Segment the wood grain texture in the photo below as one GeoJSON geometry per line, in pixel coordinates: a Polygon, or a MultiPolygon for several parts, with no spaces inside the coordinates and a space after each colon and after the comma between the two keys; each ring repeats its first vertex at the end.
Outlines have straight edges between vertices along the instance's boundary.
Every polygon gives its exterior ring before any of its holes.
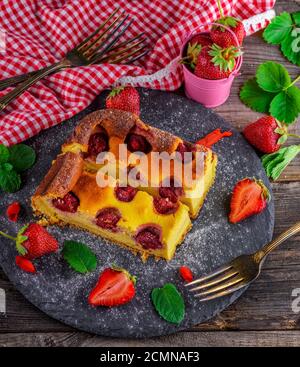
{"type": "MultiPolygon", "coordinates": [[[[198,326],[188,331],[167,337],[138,341],[123,340],[102,338],[80,332],[49,318],[25,300],[21,294],[17,292],[0,269],[0,287],[6,291],[7,314],[0,314],[0,346],[153,346],[264,346],[300,346],[300,314],[294,313],[292,309],[293,300],[292,293],[293,289],[300,288],[300,236],[298,235],[288,241],[270,255],[266,262],[261,276],[236,303],[217,317],[209,322],[198,326]]],[[[227,103],[215,110],[240,130],[249,122],[258,118],[259,114],[252,111],[246,107],[239,101],[238,94],[243,82],[254,74],[257,66],[265,60],[271,60],[282,63],[290,72],[293,78],[299,73],[299,68],[287,62],[282,56],[277,46],[267,46],[259,34],[247,38],[245,42],[245,57],[241,75],[234,83],[231,95],[227,103]]],[[[300,219],[300,157],[298,157],[286,170],[278,182],[273,184],[275,198],[276,216],[275,235],[286,229],[300,219]]],[[[276,10],[279,14],[282,10],[290,11],[300,10],[300,2],[286,1],[277,1],[276,10]]],[[[292,131],[300,135],[300,124],[298,120],[292,131]]],[[[291,139],[289,144],[297,143],[297,139],[291,139]]]]}
{"type": "Polygon", "coordinates": [[[36,333],[18,333],[0,334],[0,347],[11,347],[15,346],[32,347],[99,347],[145,347],[149,348],[166,347],[241,347],[251,347],[256,346],[267,347],[271,346],[278,347],[300,347],[300,331],[286,331],[258,331],[238,332],[234,331],[204,332],[182,332],[171,336],[152,339],[140,340],[128,340],[103,338],[94,336],[79,332],[36,333]]]}

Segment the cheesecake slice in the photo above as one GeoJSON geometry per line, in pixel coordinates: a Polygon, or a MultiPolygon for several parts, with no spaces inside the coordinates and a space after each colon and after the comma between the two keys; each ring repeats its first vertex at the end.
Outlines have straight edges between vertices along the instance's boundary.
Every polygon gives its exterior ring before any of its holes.
{"type": "Polygon", "coordinates": [[[179,202],[169,208],[167,212],[161,215],[157,210],[160,204],[158,199],[145,192],[132,188],[118,186],[118,182],[112,187],[101,188],[97,184],[95,174],[85,171],[83,159],[78,153],[68,152],[59,156],[42,182],[32,199],[32,207],[38,215],[43,215],[50,224],[69,224],[88,231],[125,246],[136,252],[141,252],[143,259],[150,255],[168,260],[173,258],[177,245],[181,243],[191,226],[188,207],[179,202]]]}
{"type": "Polygon", "coordinates": [[[38,187],[32,199],[32,206],[36,214],[42,216],[47,224],[68,224],[88,231],[129,248],[135,252],[141,253],[144,259],[151,255],[168,260],[172,259],[177,247],[184,239],[192,224],[190,220],[198,215],[207,194],[214,181],[218,157],[210,149],[189,143],[172,134],[147,125],[134,114],[122,111],[106,109],[94,112],[83,119],[78,125],[69,139],[63,144],[61,153],[53,163],[49,171],[38,187]],[[165,170],[162,165],[151,174],[153,164],[151,153],[165,153],[176,155],[169,171],[165,170]],[[99,184],[99,171],[104,167],[109,168],[105,176],[110,179],[110,185],[105,187],[99,184]],[[133,169],[138,172],[132,185],[123,181],[123,173],[130,174],[133,169]],[[113,164],[99,162],[99,153],[109,154],[114,157],[113,164]],[[145,168],[132,158],[139,157],[139,151],[145,154],[147,164],[145,168]],[[183,174],[185,168],[189,168],[193,179],[190,183],[183,174]],[[125,143],[125,153],[121,155],[119,147],[125,143]],[[200,154],[201,160],[196,159],[200,154]]]}
{"type": "Polygon", "coordinates": [[[127,145],[127,157],[138,151],[145,153],[149,159],[148,168],[139,167],[138,171],[142,177],[147,172],[147,182],[140,185],[140,189],[156,196],[161,194],[163,198],[168,198],[174,201],[176,196],[179,201],[188,206],[191,218],[197,217],[204,203],[206,196],[214,182],[217,165],[217,156],[212,150],[202,146],[189,143],[170,133],[153,127],[144,123],[135,114],[117,110],[108,109],[96,111],[85,117],[75,129],[73,134],[62,147],[62,152],[77,152],[83,154],[85,169],[92,172],[97,172],[102,165],[96,162],[96,158],[99,153],[106,152],[112,153],[117,158],[117,173],[121,169],[128,172],[135,167],[135,163],[119,160],[119,147],[121,143],[127,145]],[[154,175],[151,175],[151,152],[174,154],[181,154],[183,165],[191,165],[194,176],[194,182],[186,184],[184,176],[178,177],[176,171],[170,177],[166,175],[161,165],[154,175]],[[167,179],[173,182],[180,182],[180,189],[164,188],[164,183],[167,179]],[[194,158],[184,161],[184,153],[190,154],[194,158]],[[194,159],[197,152],[201,159],[194,159]],[[196,163],[201,166],[197,171],[196,163]]]}

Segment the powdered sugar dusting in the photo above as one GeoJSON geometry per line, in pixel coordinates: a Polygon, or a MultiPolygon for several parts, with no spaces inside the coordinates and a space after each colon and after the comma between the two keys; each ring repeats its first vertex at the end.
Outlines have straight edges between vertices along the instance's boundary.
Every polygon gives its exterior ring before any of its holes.
{"type": "MultiPolygon", "coordinates": [[[[0,262],[5,272],[16,286],[29,300],[52,317],[83,330],[109,336],[130,337],[142,337],[167,334],[183,329],[204,321],[223,309],[241,293],[223,299],[201,304],[186,291],[178,274],[178,267],[182,265],[190,266],[196,276],[200,276],[240,254],[256,250],[271,238],[274,220],[274,210],[272,201],[265,212],[244,222],[234,225],[229,224],[227,218],[230,195],[236,182],[247,176],[261,178],[269,188],[269,183],[255,153],[237,132],[232,137],[224,139],[215,146],[219,161],[215,184],[209,193],[203,209],[183,243],[178,249],[173,260],[168,263],[164,260],[156,261],[152,258],[144,264],[141,259],[125,249],[84,231],[71,228],[49,227],[49,231],[59,240],[61,248],[64,240],[75,240],[86,244],[97,254],[98,266],[95,272],[85,275],[79,274],[70,269],[63,259],[60,252],[35,261],[38,272],[34,276],[23,272],[14,265],[15,251],[7,239],[0,240],[0,262]],[[100,272],[113,263],[122,266],[138,277],[136,297],[130,304],[111,309],[90,307],[87,302],[88,293],[94,285],[100,272]],[[173,282],[184,295],[186,304],[186,318],[180,326],[169,324],[160,318],[152,307],[150,296],[152,288],[161,286],[167,282],[173,282]]],[[[157,91],[143,90],[141,94],[141,117],[145,122],[166,130],[191,142],[195,141],[216,128],[228,129],[228,125],[219,117],[211,111],[181,96],[157,91]]],[[[74,119],[54,128],[44,132],[29,142],[39,154],[37,163],[24,177],[25,185],[21,191],[14,195],[5,195],[0,201],[0,228],[4,228],[13,233],[29,220],[33,220],[30,205],[30,197],[49,168],[52,160],[58,154],[61,145],[70,134],[76,123],[84,114],[74,119]],[[4,214],[7,204],[16,199],[20,201],[24,209],[18,224],[9,223],[4,214]]],[[[99,109],[104,106],[103,97],[96,103],[99,109]]],[[[86,113],[96,106],[91,106],[86,113]]]]}

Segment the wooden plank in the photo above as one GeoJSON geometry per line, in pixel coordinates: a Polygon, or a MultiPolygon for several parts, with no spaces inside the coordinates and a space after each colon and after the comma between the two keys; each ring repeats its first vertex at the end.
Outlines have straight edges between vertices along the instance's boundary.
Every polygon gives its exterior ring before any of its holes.
{"type": "MultiPolygon", "coordinates": [[[[198,330],[280,330],[289,329],[300,330],[300,324],[299,315],[293,313],[291,307],[292,299],[292,289],[300,287],[300,251],[299,242],[300,236],[296,236],[287,242],[271,255],[266,262],[261,276],[247,291],[244,296],[228,309],[215,319],[196,328],[198,330]]],[[[6,316],[0,315],[0,330],[4,332],[47,331],[71,331],[71,328],[49,318],[30,304],[17,292],[4,275],[0,272],[0,288],[4,288],[7,294],[7,308],[8,312],[6,316]]],[[[290,226],[300,218],[299,206],[300,196],[300,182],[275,184],[273,188],[276,202],[276,235],[290,226]]]]}
{"type": "Polygon", "coordinates": [[[91,335],[79,332],[73,333],[69,332],[45,333],[28,333],[0,334],[0,347],[20,346],[29,347],[53,347],[57,346],[68,347],[147,347],[151,348],[164,347],[210,347],[214,346],[225,347],[252,347],[256,346],[265,347],[278,347],[287,346],[300,347],[300,331],[271,331],[227,332],[221,331],[219,332],[182,332],[166,337],[162,337],[143,340],[132,340],[104,338],[91,335]]]}
{"type": "MultiPolygon", "coordinates": [[[[261,36],[262,32],[259,32],[254,35],[246,38],[243,45],[244,57],[243,65],[241,69],[241,74],[233,83],[231,94],[227,102],[223,106],[213,109],[222,116],[240,131],[250,122],[258,119],[262,115],[251,110],[242,103],[239,98],[239,93],[240,89],[246,80],[254,76],[258,65],[269,60],[280,63],[287,68],[292,78],[296,78],[299,74],[299,67],[292,64],[284,58],[280,51],[278,46],[267,45],[261,36]]],[[[300,154],[288,167],[278,181],[300,181],[300,154]]],[[[300,0],[296,2],[292,1],[277,1],[275,9],[278,15],[283,11],[287,11],[291,12],[300,10],[300,0]]],[[[300,117],[296,123],[290,128],[290,132],[300,135],[300,117]]],[[[290,139],[288,144],[299,144],[300,140],[290,139]]]]}
{"type": "MultiPolygon", "coordinates": [[[[299,236],[293,238],[271,255],[265,265],[262,275],[247,291],[244,296],[228,309],[211,321],[186,332],[167,337],[152,339],[145,341],[125,341],[116,339],[98,338],[85,333],[75,331],[71,328],[51,319],[38,310],[23,298],[14,288],[0,269],[0,288],[6,289],[7,315],[0,314],[0,346],[22,346],[127,346],[131,345],[144,346],[294,346],[300,346],[300,318],[298,314],[294,314],[291,308],[292,297],[291,293],[294,288],[300,287],[300,257],[299,236]]],[[[245,55],[241,76],[235,80],[230,98],[226,104],[214,109],[240,131],[249,122],[257,119],[260,115],[252,111],[241,103],[238,96],[239,90],[245,80],[254,75],[257,66],[266,60],[271,60],[282,63],[289,71],[292,77],[296,77],[299,72],[299,68],[291,64],[283,58],[277,46],[267,46],[258,34],[246,39],[244,46],[245,55]]],[[[276,234],[287,228],[297,220],[300,220],[299,206],[300,192],[300,177],[300,156],[286,170],[277,184],[273,185],[276,202],[276,234]]],[[[277,15],[283,10],[290,11],[299,10],[300,1],[293,2],[277,1],[276,6],[277,15]]],[[[300,134],[299,120],[290,132],[300,134]]],[[[296,139],[290,140],[290,144],[298,143],[296,139]]]]}

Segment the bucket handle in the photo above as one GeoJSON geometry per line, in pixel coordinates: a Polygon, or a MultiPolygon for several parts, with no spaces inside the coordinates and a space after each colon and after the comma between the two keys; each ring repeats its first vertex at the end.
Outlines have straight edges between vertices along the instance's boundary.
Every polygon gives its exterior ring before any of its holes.
{"type": "MultiPolygon", "coordinates": [[[[187,35],[186,39],[190,39],[192,35],[194,35],[197,31],[206,26],[220,26],[224,28],[231,33],[236,43],[236,47],[238,47],[240,48],[241,46],[237,37],[235,33],[228,27],[223,24],[219,23],[212,22],[204,24],[198,26],[192,31],[187,35]]],[[[242,56],[240,56],[238,60],[238,63],[236,68],[233,72],[232,74],[235,76],[239,75],[239,71],[241,67],[242,63],[242,56]]]]}

